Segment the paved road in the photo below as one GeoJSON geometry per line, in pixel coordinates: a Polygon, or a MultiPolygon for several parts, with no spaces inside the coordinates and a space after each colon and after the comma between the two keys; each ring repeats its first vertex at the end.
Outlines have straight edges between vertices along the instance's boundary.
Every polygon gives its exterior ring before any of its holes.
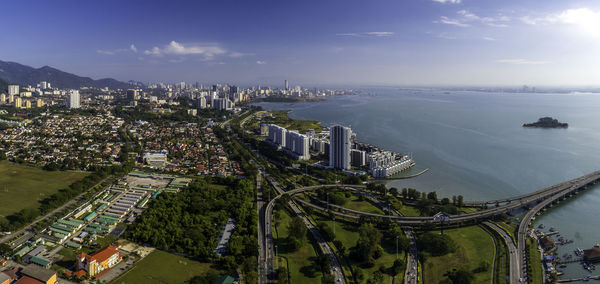
{"type": "Polygon", "coordinates": [[[77,202],[84,200],[83,196],[91,189],[99,185],[112,176],[108,176],[79,195],[62,205],[43,216],[39,217],[34,221],[28,225],[11,234],[12,235],[6,235],[0,238],[0,244],[8,241],[16,235],[18,235],[26,231],[30,230],[38,223],[50,217],[59,212],[65,208],[77,202]]]}
{"type": "Polygon", "coordinates": [[[482,223],[498,233],[504,240],[507,245],[509,252],[510,258],[509,256],[510,262],[510,283],[519,283],[519,279],[521,274],[521,263],[517,252],[517,248],[512,237],[503,229],[490,221],[486,221],[482,223]]]}
{"type": "MultiPolygon", "coordinates": [[[[331,260],[331,269],[335,279],[336,283],[347,283],[340,264],[336,256],[331,248],[323,238],[318,230],[302,212],[293,201],[289,201],[288,204],[297,216],[301,217],[309,230],[318,244],[323,254],[329,256],[331,260]]],[[[273,242],[270,221],[272,217],[272,213],[275,202],[285,194],[288,194],[281,185],[274,179],[266,174],[267,180],[271,183],[280,194],[271,200],[267,206],[265,215],[266,231],[265,235],[269,244],[266,255],[268,263],[273,264],[273,242]]]]}
{"type": "MultiPolygon", "coordinates": [[[[450,215],[450,222],[464,222],[476,220],[481,220],[501,214],[509,212],[515,209],[546,200],[554,197],[572,193],[578,190],[584,185],[594,183],[600,180],[600,171],[598,171],[575,179],[552,186],[553,190],[549,191],[545,191],[539,195],[532,196],[521,200],[503,205],[474,212],[456,215],[450,215]]],[[[336,215],[344,217],[358,219],[357,215],[384,218],[390,219],[404,225],[420,225],[424,223],[433,221],[433,217],[414,217],[387,215],[360,211],[329,204],[331,206],[343,209],[346,213],[331,211],[336,215]]],[[[330,185],[324,185],[301,187],[287,192],[293,194],[313,190],[324,187],[344,187],[351,188],[358,187],[362,188],[362,186],[335,184],[330,185]]],[[[322,207],[300,199],[295,199],[304,205],[323,211],[328,209],[322,207]]]]}
{"type": "MultiPolygon", "coordinates": [[[[599,181],[592,178],[580,178],[572,181],[569,189],[563,191],[559,194],[556,194],[546,199],[541,201],[527,212],[520,222],[518,232],[518,239],[517,258],[521,261],[519,265],[521,267],[520,272],[521,275],[517,281],[529,283],[527,271],[527,260],[526,241],[530,223],[532,222],[538,212],[552,204],[568,197],[569,195],[590,185],[594,184],[599,181]]],[[[543,276],[545,279],[545,274],[543,276]]]]}

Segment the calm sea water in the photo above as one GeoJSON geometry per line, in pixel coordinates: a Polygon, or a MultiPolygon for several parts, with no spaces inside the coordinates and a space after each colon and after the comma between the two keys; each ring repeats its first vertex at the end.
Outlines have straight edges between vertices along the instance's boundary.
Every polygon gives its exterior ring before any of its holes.
{"type": "MultiPolygon", "coordinates": [[[[291,118],[321,121],[323,125],[338,123],[351,126],[358,139],[397,152],[412,153],[417,165],[412,171],[416,172],[429,167],[429,172],[416,178],[391,182],[388,186],[401,187],[414,187],[421,191],[437,191],[439,196],[463,195],[466,200],[485,200],[512,196],[537,190],[600,169],[600,94],[529,94],[468,92],[410,91],[391,88],[363,89],[363,95],[335,97],[326,102],[292,103],[259,103],[265,109],[292,110],[291,118]],[[523,128],[521,124],[535,121],[542,116],[551,116],[569,124],[569,129],[537,129],[523,128]]],[[[564,237],[575,240],[574,244],[560,248],[559,253],[571,253],[575,247],[588,248],[600,240],[600,209],[600,186],[547,212],[536,222],[558,229],[564,237]]],[[[587,275],[578,264],[572,264],[565,270],[565,277],[571,277],[587,275]]]]}

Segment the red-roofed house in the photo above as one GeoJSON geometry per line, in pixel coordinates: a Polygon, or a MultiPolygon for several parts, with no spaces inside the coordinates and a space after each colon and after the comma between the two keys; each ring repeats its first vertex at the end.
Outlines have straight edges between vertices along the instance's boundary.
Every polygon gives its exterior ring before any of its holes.
{"type": "Polygon", "coordinates": [[[119,246],[115,246],[109,245],[104,248],[90,255],[89,255],[84,252],[77,254],[77,265],[78,269],[86,271],[88,275],[93,277],[101,272],[114,266],[122,260],[122,256],[118,250],[119,246]]]}

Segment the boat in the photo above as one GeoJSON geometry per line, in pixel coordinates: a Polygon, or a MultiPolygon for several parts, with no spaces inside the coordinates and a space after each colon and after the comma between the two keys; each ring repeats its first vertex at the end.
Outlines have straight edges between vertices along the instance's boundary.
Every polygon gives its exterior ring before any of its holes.
{"type": "Polygon", "coordinates": [[[541,224],[537,227],[540,229],[544,229],[546,227],[542,224],[541,224]]]}
{"type": "Polygon", "coordinates": [[[594,248],[600,248],[600,243],[597,242],[593,247],[594,248]]]}
{"type": "Polygon", "coordinates": [[[553,227],[552,227],[548,230],[551,232],[555,232],[557,230],[553,227]]]}
{"type": "Polygon", "coordinates": [[[568,266],[565,264],[563,264],[558,267],[560,268],[565,268],[568,266]]]}
{"type": "Polygon", "coordinates": [[[576,248],[576,250],[574,250],[575,255],[578,256],[582,256],[583,254],[583,250],[579,248],[576,248]]]}

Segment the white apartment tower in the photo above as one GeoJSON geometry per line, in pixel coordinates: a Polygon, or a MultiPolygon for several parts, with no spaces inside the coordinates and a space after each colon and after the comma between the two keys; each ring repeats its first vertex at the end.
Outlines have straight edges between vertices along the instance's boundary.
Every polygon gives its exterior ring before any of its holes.
{"type": "Polygon", "coordinates": [[[80,95],[78,90],[71,90],[69,94],[69,99],[67,105],[68,108],[80,108],[80,95]]]}
{"type": "Polygon", "coordinates": [[[330,128],[330,148],[329,155],[330,167],[337,169],[350,169],[351,157],[351,141],[352,131],[350,128],[339,125],[335,125],[330,128]]]}
{"type": "Polygon", "coordinates": [[[19,85],[8,85],[8,94],[11,95],[19,95],[20,91],[19,85]]]}

